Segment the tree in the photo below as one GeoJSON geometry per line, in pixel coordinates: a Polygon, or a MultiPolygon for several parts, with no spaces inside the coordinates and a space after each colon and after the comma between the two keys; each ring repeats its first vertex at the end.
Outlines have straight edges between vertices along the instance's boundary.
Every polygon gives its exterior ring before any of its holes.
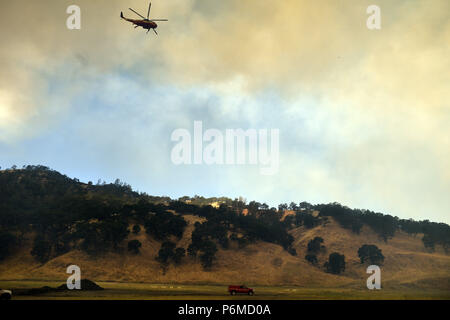
{"type": "Polygon", "coordinates": [[[375,245],[370,245],[364,244],[363,246],[358,249],[358,255],[362,264],[368,261],[371,264],[379,265],[384,262],[384,257],[381,250],[375,245]]]}
{"type": "Polygon", "coordinates": [[[97,255],[104,252],[107,246],[102,237],[100,233],[99,228],[97,223],[91,223],[85,222],[79,223],[76,227],[76,237],[83,240],[80,245],[80,249],[92,256],[97,255]]]}
{"type": "Polygon", "coordinates": [[[140,241],[138,240],[132,240],[128,242],[128,251],[129,251],[135,254],[139,254],[139,251],[142,245],[140,241]]]}
{"type": "Polygon", "coordinates": [[[187,250],[189,256],[192,257],[196,257],[198,249],[192,242],[188,247],[187,250]]]}
{"type": "Polygon", "coordinates": [[[114,219],[110,219],[103,222],[100,226],[100,231],[102,235],[102,239],[107,243],[111,244],[112,248],[115,250],[117,250],[119,244],[127,237],[129,233],[128,226],[128,222],[125,220],[114,219]]]}
{"type": "Polygon", "coordinates": [[[151,235],[158,240],[166,240],[170,235],[174,235],[179,239],[182,237],[184,230],[187,224],[183,217],[173,214],[169,212],[158,212],[150,217],[145,223],[145,228],[147,233],[151,235]]]}
{"type": "Polygon", "coordinates": [[[429,250],[434,251],[435,247],[435,241],[431,235],[429,234],[424,234],[422,240],[423,241],[425,248],[431,249],[429,250]]]}
{"type": "Polygon", "coordinates": [[[307,245],[307,251],[310,253],[317,254],[317,253],[325,248],[325,246],[321,245],[323,242],[323,238],[319,237],[315,237],[315,238],[309,241],[307,245]]]}
{"type": "Polygon", "coordinates": [[[324,266],[325,267],[327,272],[335,274],[339,274],[344,271],[345,271],[345,256],[340,254],[336,252],[335,252],[331,254],[330,253],[328,262],[325,263],[324,266]]]}
{"type": "Polygon", "coordinates": [[[299,203],[299,208],[305,210],[311,210],[313,206],[309,203],[304,201],[299,203]]]}
{"type": "Polygon", "coordinates": [[[247,206],[248,212],[250,215],[255,215],[258,211],[261,206],[261,204],[255,201],[251,201],[247,206]]]}
{"type": "Polygon", "coordinates": [[[121,219],[117,216],[112,218],[108,218],[104,220],[96,222],[89,222],[85,221],[81,222],[76,225],[76,237],[83,240],[80,246],[81,249],[91,255],[96,255],[112,249],[117,250],[119,245],[125,240],[129,233],[128,228],[128,223],[126,219],[121,219]]]}
{"type": "Polygon", "coordinates": [[[294,210],[294,211],[298,209],[298,208],[295,202],[291,202],[288,207],[289,210],[294,210]]]}
{"type": "Polygon", "coordinates": [[[176,246],[175,243],[174,243],[170,241],[165,241],[167,242],[163,242],[160,249],[158,253],[157,259],[160,263],[164,265],[168,265],[169,261],[174,255],[174,250],[176,246]]]}
{"type": "Polygon", "coordinates": [[[138,225],[134,225],[132,231],[134,234],[139,234],[141,230],[141,227],[138,225]]]}
{"type": "Polygon", "coordinates": [[[287,250],[289,254],[293,255],[291,256],[296,256],[297,254],[296,249],[292,247],[289,247],[287,250]]]}
{"type": "Polygon", "coordinates": [[[161,264],[163,268],[164,273],[170,262],[171,261],[172,261],[177,265],[181,263],[182,259],[185,255],[185,249],[181,247],[176,248],[176,247],[175,243],[168,241],[162,243],[161,247],[158,253],[157,259],[161,264]]]}
{"type": "Polygon", "coordinates": [[[309,229],[312,228],[313,228],[319,224],[319,219],[315,217],[310,214],[305,214],[304,216],[303,223],[305,227],[309,229]]]}
{"type": "Polygon", "coordinates": [[[45,239],[43,235],[37,235],[34,240],[33,247],[31,253],[32,256],[38,261],[42,263],[44,263],[49,260],[51,253],[51,243],[45,239]]]}
{"type": "Polygon", "coordinates": [[[176,248],[173,258],[174,263],[177,265],[179,265],[180,264],[182,259],[185,255],[185,249],[181,247],[177,247],[179,248],[176,248]]]}
{"type": "Polygon", "coordinates": [[[358,219],[355,219],[352,223],[351,227],[353,232],[357,234],[360,234],[361,228],[363,227],[363,223],[358,219]]]}
{"type": "Polygon", "coordinates": [[[211,241],[205,241],[205,242],[200,250],[201,252],[200,257],[201,263],[204,269],[210,269],[215,258],[215,255],[217,251],[217,247],[215,243],[211,241]]]}
{"type": "Polygon", "coordinates": [[[317,256],[314,254],[307,254],[305,257],[306,260],[312,264],[315,265],[318,263],[317,256]]]}
{"type": "Polygon", "coordinates": [[[12,253],[13,249],[13,247],[17,244],[17,240],[15,236],[13,234],[6,232],[1,232],[0,230],[0,261],[1,261],[7,257],[12,253]]]}

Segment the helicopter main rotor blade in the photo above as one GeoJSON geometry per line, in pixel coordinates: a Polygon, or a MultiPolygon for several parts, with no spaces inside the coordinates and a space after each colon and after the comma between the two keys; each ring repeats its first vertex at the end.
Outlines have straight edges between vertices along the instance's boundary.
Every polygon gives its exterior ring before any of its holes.
{"type": "Polygon", "coordinates": [[[149,2],[149,6],[148,10],[147,19],[149,19],[149,17],[151,6],[151,2],[149,2]]]}
{"type": "Polygon", "coordinates": [[[128,9],[130,10],[139,16],[144,19],[147,19],[145,17],[138,13],[134,10],[130,8],[128,9]]]}
{"type": "Polygon", "coordinates": [[[168,19],[150,19],[147,21],[168,21],[168,19]]]}
{"type": "Polygon", "coordinates": [[[158,35],[158,34],[155,29],[151,29],[155,32],[156,35],[158,35]]]}

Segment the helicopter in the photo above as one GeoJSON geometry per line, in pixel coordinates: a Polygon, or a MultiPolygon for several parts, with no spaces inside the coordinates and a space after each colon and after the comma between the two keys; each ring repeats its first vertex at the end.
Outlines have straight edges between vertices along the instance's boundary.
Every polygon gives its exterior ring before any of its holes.
{"type": "Polygon", "coordinates": [[[155,21],[168,21],[168,19],[149,19],[150,12],[151,8],[151,1],[149,4],[147,18],[146,18],[131,8],[128,9],[130,10],[142,18],[143,19],[131,19],[124,17],[123,12],[120,13],[120,17],[125,20],[134,24],[135,28],[140,27],[147,29],[147,35],[151,28],[155,33],[157,36],[158,34],[155,29],[156,29],[158,25],[155,21]]]}

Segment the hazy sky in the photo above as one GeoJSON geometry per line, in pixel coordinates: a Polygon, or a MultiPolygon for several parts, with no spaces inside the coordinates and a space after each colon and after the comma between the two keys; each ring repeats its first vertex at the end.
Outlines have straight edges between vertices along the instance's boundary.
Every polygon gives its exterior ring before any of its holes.
{"type": "Polygon", "coordinates": [[[263,0],[229,1],[153,0],[151,17],[170,19],[159,24],[157,37],[118,18],[121,10],[128,17],[134,17],[127,7],[146,13],[148,1],[75,0],[31,1],[1,1],[0,8],[0,166],[43,164],[82,181],[113,180],[118,178],[149,194],[176,197],[187,195],[243,197],[275,205],[289,201],[320,203],[337,201],[350,207],[365,208],[406,218],[425,219],[450,223],[450,2],[446,0],[421,1],[407,0],[304,1],[300,0],[267,1],[263,0]],[[171,133],[178,128],[192,129],[194,120],[202,120],[204,128],[229,129],[280,129],[280,167],[277,175],[262,176],[256,166],[174,165],[171,161],[171,133]],[[66,9],[71,3],[81,6],[81,30],[68,30],[66,9]],[[368,30],[366,8],[374,3],[381,8],[381,30],[368,30]]]}

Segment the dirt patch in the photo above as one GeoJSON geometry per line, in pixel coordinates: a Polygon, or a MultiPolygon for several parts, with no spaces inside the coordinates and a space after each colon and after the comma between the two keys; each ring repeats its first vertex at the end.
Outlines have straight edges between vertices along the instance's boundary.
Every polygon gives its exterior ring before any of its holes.
{"type": "MultiPolygon", "coordinates": [[[[83,279],[79,282],[81,282],[81,289],[79,290],[90,291],[105,290],[94,282],[88,279],[83,279]]],[[[58,287],[57,286],[57,290],[70,290],[67,288],[67,284],[63,284],[58,287]]]]}

